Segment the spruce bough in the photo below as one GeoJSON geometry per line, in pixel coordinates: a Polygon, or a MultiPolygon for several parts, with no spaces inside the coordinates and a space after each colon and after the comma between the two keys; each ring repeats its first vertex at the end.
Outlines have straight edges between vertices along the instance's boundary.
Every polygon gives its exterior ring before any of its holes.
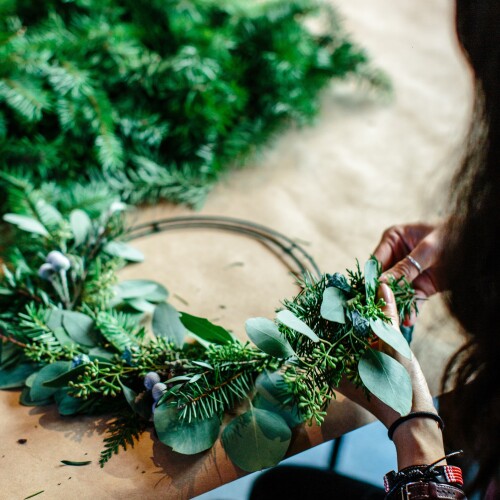
{"type": "Polygon", "coordinates": [[[237,164],[292,122],[304,124],[317,113],[319,91],[333,79],[358,78],[384,90],[389,85],[382,73],[372,68],[364,51],[347,36],[330,6],[311,0],[249,2],[245,0],[162,1],[140,0],[41,0],[33,3],[11,0],[0,5],[0,169],[11,173],[14,166],[37,183],[58,178],[59,186],[73,182],[102,181],[128,203],[153,202],[162,199],[199,205],[224,168],[237,164]],[[311,21],[319,20],[325,25],[320,34],[310,28],[311,21]]]}

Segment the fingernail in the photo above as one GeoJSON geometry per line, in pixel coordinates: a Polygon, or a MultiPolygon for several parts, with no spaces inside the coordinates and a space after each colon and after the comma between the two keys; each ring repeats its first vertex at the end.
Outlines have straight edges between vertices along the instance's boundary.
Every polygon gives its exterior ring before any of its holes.
{"type": "Polygon", "coordinates": [[[378,290],[378,294],[379,298],[381,298],[388,304],[392,303],[394,300],[394,296],[390,288],[387,284],[383,283],[381,283],[378,290]]]}

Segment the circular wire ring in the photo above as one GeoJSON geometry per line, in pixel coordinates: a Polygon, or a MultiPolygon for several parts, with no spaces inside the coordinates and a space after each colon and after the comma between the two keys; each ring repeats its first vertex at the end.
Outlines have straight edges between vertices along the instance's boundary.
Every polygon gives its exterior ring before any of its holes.
{"type": "Polygon", "coordinates": [[[133,226],[126,231],[126,239],[130,240],[166,231],[182,229],[211,229],[229,231],[249,237],[258,241],[280,258],[290,271],[298,277],[309,275],[320,278],[322,274],[312,256],[299,244],[283,234],[259,224],[240,219],[222,216],[209,216],[194,215],[190,216],[181,216],[162,219],[133,226]]]}

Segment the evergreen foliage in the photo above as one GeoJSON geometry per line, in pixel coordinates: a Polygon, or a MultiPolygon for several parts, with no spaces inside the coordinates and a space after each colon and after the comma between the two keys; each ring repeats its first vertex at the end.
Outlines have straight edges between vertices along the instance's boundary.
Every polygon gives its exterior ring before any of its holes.
{"type": "Polygon", "coordinates": [[[291,121],[301,124],[308,122],[318,110],[318,92],[331,80],[355,76],[384,89],[389,85],[381,73],[370,68],[366,54],[344,33],[332,8],[312,0],[249,2],[245,0],[42,0],[35,2],[6,0],[0,6],[0,168],[5,171],[19,170],[37,183],[58,179],[53,191],[64,189],[66,182],[103,182],[95,193],[111,189],[132,203],[165,199],[194,205],[200,202],[223,168],[239,162],[291,121]],[[320,30],[311,27],[313,23],[326,25],[320,30]]]}
{"type": "MultiPolygon", "coordinates": [[[[345,277],[338,273],[315,279],[306,276],[300,283],[301,292],[291,300],[285,300],[274,321],[264,318],[251,318],[245,323],[250,342],[240,342],[229,331],[202,318],[176,311],[167,301],[168,293],[164,286],[147,279],[125,281],[117,285],[116,271],[128,261],[136,261],[139,253],[122,241],[126,234],[123,212],[127,207],[111,197],[104,203],[90,186],[64,191],[47,184],[37,188],[24,179],[1,175],[9,190],[7,199],[14,211],[3,216],[11,224],[15,245],[7,245],[0,255],[4,263],[0,276],[0,388],[22,388],[20,403],[38,407],[55,402],[61,415],[88,414],[113,414],[117,417],[110,426],[100,462],[101,466],[120,449],[132,444],[152,420],[160,441],[181,453],[194,454],[210,448],[217,439],[222,421],[233,416],[237,407],[247,410],[224,427],[221,440],[232,461],[249,471],[276,463],[283,458],[290,441],[292,428],[305,421],[321,424],[327,407],[343,376],[404,415],[411,409],[412,391],[409,376],[402,364],[372,347],[379,338],[404,356],[411,357],[409,346],[383,312],[384,302],[375,295],[381,268],[370,258],[362,272],[359,265],[345,277]]],[[[410,313],[415,307],[415,294],[408,282],[391,282],[399,308],[410,313]]]]}

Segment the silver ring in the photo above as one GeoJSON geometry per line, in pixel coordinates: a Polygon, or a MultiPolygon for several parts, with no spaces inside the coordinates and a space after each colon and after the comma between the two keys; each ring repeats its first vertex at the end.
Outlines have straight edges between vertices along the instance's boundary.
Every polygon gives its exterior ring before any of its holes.
{"type": "Polygon", "coordinates": [[[422,272],[422,267],[419,262],[410,255],[407,255],[408,260],[415,266],[419,273],[420,275],[422,272]]]}

